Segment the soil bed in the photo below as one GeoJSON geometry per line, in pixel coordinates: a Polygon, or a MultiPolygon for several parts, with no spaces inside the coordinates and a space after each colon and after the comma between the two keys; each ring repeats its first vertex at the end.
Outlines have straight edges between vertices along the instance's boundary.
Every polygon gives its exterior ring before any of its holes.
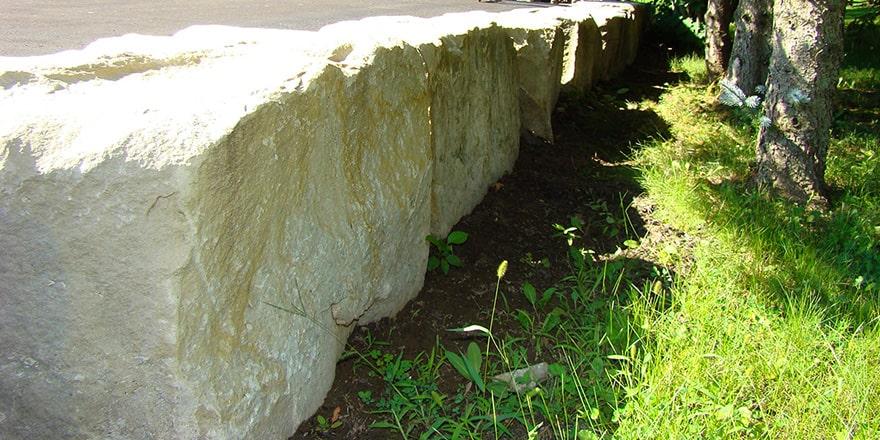
{"type": "MultiPolygon", "coordinates": [[[[447,330],[472,324],[486,324],[492,307],[498,263],[509,260],[509,269],[500,286],[510,310],[529,307],[520,289],[526,280],[541,290],[553,286],[569,273],[566,242],[555,234],[553,224],[569,225],[572,217],[579,217],[585,224],[583,247],[601,254],[613,253],[625,239],[624,228],[629,227],[639,238],[646,233],[639,212],[631,203],[641,192],[635,171],[627,162],[628,155],[641,140],[666,133],[666,124],[655,114],[638,106],[645,99],[656,99],[666,85],[680,79],[666,70],[666,50],[661,47],[643,47],[639,61],[614,81],[600,84],[585,96],[561,98],[554,116],[554,127],[557,137],[553,144],[523,140],[515,170],[492,186],[481,204],[452,229],[469,233],[468,242],[454,248],[464,267],[452,268],[446,276],[438,270],[427,274],[423,290],[397,316],[356,329],[348,342],[357,350],[367,350],[379,341],[384,352],[400,354],[409,359],[440,344],[450,350],[463,350],[470,340],[447,330]],[[608,215],[620,217],[627,211],[631,226],[609,224],[608,215]]],[[[369,375],[367,367],[358,364],[353,356],[338,362],[334,385],[314,418],[303,423],[292,439],[385,439],[398,437],[394,431],[370,428],[381,416],[370,414],[371,409],[358,398],[358,391],[371,390],[374,395],[381,394],[383,379],[369,375]],[[318,415],[326,421],[342,421],[332,429],[319,426],[318,415]]],[[[440,369],[439,385],[451,392],[464,381],[462,377],[448,365],[440,369]]],[[[512,335],[520,331],[515,319],[495,319],[497,333],[512,335]]],[[[642,259],[626,259],[631,278],[649,266],[642,259]]]]}

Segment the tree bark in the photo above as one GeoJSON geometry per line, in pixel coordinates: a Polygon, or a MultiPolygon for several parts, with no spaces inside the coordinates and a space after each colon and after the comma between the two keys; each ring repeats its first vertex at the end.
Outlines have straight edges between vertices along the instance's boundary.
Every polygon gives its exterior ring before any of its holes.
{"type": "Polygon", "coordinates": [[[826,190],[824,179],[827,152],[830,136],[834,94],[843,53],[843,22],[844,0],[774,0],[773,8],[774,12],[771,61],[769,69],[769,84],[765,108],[766,115],[758,135],[756,180],[760,185],[774,188],[787,198],[821,208],[827,206],[826,190]]]}
{"type": "Polygon", "coordinates": [[[733,41],[732,50],[726,78],[729,83],[739,88],[747,96],[756,94],[758,86],[763,86],[766,82],[771,49],[770,42],[770,37],[772,29],[772,0],[740,0],[735,15],[735,33],[733,41]]]}
{"type": "Polygon", "coordinates": [[[708,5],[705,17],[706,27],[706,42],[705,57],[708,73],[711,79],[723,77],[726,71],[732,44],[729,29],[733,16],[735,5],[735,0],[708,0],[708,5]]]}

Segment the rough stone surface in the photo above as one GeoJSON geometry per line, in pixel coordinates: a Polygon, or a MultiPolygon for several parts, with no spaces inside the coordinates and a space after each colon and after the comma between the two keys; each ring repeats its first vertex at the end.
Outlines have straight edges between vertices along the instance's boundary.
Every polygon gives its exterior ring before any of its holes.
{"type": "Polygon", "coordinates": [[[585,3],[577,3],[563,11],[563,17],[576,25],[569,27],[564,27],[565,37],[565,45],[561,81],[564,90],[578,94],[585,92],[598,80],[597,71],[603,57],[601,36],[596,22],[591,13],[596,7],[587,7],[585,3]]]}
{"type": "MultiPolygon", "coordinates": [[[[276,33],[263,41],[185,55],[201,61],[113,78],[60,82],[33,68],[33,85],[11,88],[8,98],[30,106],[3,106],[5,152],[0,243],[14,258],[4,258],[0,282],[10,303],[2,312],[4,414],[15,420],[37,413],[46,418],[13,425],[9,434],[23,438],[70,436],[213,438],[284,438],[319,404],[332,379],[334,363],[353,320],[392,314],[420,289],[427,252],[431,177],[429,98],[423,65],[413,46],[371,47],[368,58],[343,57],[351,48],[335,48],[302,55],[320,45],[314,34],[276,33]],[[304,312],[305,317],[277,310],[268,304],[304,312]],[[395,87],[380,86],[391,79],[395,87]]],[[[125,57],[100,57],[87,66],[112,65],[135,71],[125,57]]],[[[45,68],[54,77],[87,71],[78,62],[75,69],[45,68]]],[[[178,39],[215,29],[194,29],[174,37],[178,39]]]]}
{"type": "Polygon", "coordinates": [[[610,4],[592,11],[593,18],[595,19],[601,36],[602,46],[600,50],[601,56],[598,57],[594,74],[597,80],[609,80],[625,66],[625,55],[621,53],[621,43],[627,22],[625,5],[610,4]]]}
{"type": "MultiPolygon", "coordinates": [[[[492,14],[486,13],[473,30],[463,35],[450,35],[443,38],[438,50],[424,51],[431,90],[432,150],[434,165],[431,205],[431,234],[444,238],[462,216],[468,214],[480,201],[490,185],[512,169],[518,153],[520,128],[519,98],[514,48],[504,29],[494,24],[492,14]]],[[[456,23],[464,21],[469,14],[450,14],[447,18],[456,23]]]]}
{"type": "Polygon", "coordinates": [[[641,32],[645,25],[645,19],[649,10],[647,4],[617,2],[612,3],[605,3],[593,13],[596,18],[597,22],[604,22],[600,26],[603,42],[602,52],[607,63],[604,68],[601,78],[607,80],[621,73],[626,67],[634,62],[636,58],[640,41],[641,32]]]}
{"type": "Polygon", "coordinates": [[[426,234],[442,236],[479,202],[489,185],[513,167],[521,126],[551,136],[548,119],[562,76],[565,38],[573,26],[569,8],[550,8],[535,14],[541,26],[487,13],[456,14],[429,19],[390,17],[336,24],[317,33],[195,26],[170,37],[129,36],[98,41],[84,50],[30,58],[0,58],[0,301],[0,438],[203,438],[208,439],[285,438],[318,407],[332,381],[335,362],[353,325],[392,315],[421,289],[428,252],[426,234]]]}
{"type": "Polygon", "coordinates": [[[0,108],[0,169],[0,245],[5,251],[0,261],[0,283],[4,304],[0,312],[0,395],[0,409],[7,421],[0,426],[3,438],[105,438],[196,437],[193,417],[198,402],[189,384],[181,380],[178,360],[179,306],[175,274],[191,257],[191,219],[183,204],[197,196],[188,183],[202,151],[224,135],[266,96],[252,96],[255,86],[285,79],[262,75],[241,79],[229,60],[245,61],[232,53],[252,45],[243,43],[224,55],[195,49],[202,40],[185,31],[176,40],[132,37],[97,43],[91,50],[38,60],[3,60],[4,70],[22,73],[17,86],[5,87],[0,108]],[[213,69],[215,76],[199,73],[194,58],[213,69]]]}
{"type": "Polygon", "coordinates": [[[500,15],[499,25],[506,29],[509,36],[513,41],[516,52],[516,65],[519,87],[519,99],[522,130],[551,142],[553,138],[551,116],[556,104],[560,90],[564,51],[566,46],[567,36],[575,25],[573,21],[559,16],[557,11],[549,9],[519,11],[500,15]]]}

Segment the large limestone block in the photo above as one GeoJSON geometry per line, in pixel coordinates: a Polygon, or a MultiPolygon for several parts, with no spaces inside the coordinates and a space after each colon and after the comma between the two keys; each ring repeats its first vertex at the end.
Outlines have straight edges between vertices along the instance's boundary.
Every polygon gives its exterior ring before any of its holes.
{"type": "Polygon", "coordinates": [[[181,307],[194,317],[181,328],[180,343],[186,362],[183,369],[197,379],[207,364],[217,369],[217,377],[199,382],[201,394],[217,397],[208,421],[244,427],[234,437],[282,437],[290,434],[300,420],[314,411],[330,385],[339,348],[332,336],[345,340],[353,320],[365,322],[393,314],[420,290],[427,254],[423,238],[428,233],[431,166],[426,143],[429,133],[428,100],[420,60],[410,46],[377,51],[373,60],[358,71],[346,72],[347,67],[330,66],[301,94],[292,94],[290,100],[265,108],[266,114],[242,121],[232,144],[204,163],[198,178],[206,190],[220,190],[220,197],[203,198],[196,209],[204,218],[198,237],[198,264],[188,268],[182,275],[181,307]],[[267,303],[299,309],[316,322],[267,307],[267,303]],[[234,206],[237,214],[217,218],[213,213],[234,206]],[[230,274],[220,279],[204,279],[204,272],[230,274]],[[245,407],[241,396],[251,396],[245,407]]]}
{"type": "MultiPolygon", "coordinates": [[[[598,81],[611,79],[622,71],[624,67],[634,61],[638,46],[641,28],[647,10],[629,3],[615,2],[579,2],[566,9],[559,15],[578,24],[574,27],[566,30],[566,43],[561,81],[565,90],[576,93],[583,93],[598,81]]],[[[552,8],[545,13],[556,14],[552,8]]]]}
{"type": "Polygon", "coordinates": [[[602,41],[598,26],[591,13],[594,3],[581,2],[564,9],[560,15],[562,19],[573,22],[575,26],[563,26],[565,37],[565,45],[561,78],[563,89],[576,94],[582,93],[590,89],[594,83],[600,79],[597,75],[602,56],[602,41]]]}
{"type": "Polygon", "coordinates": [[[594,73],[598,79],[605,81],[610,80],[621,72],[625,67],[628,56],[626,52],[625,33],[629,22],[634,22],[634,18],[627,13],[634,9],[630,5],[622,3],[601,3],[591,8],[591,13],[597,24],[602,40],[601,56],[598,60],[594,73]]]}
{"type": "Polygon", "coordinates": [[[498,14],[476,12],[449,14],[431,18],[401,17],[374,17],[356,21],[342,22],[325,27],[319,32],[337,36],[335,42],[363,35],[381,42],[403,37],[406,43],[417,48],[423,61],[431,98],[430,108],[431,130],[430,153],[433,159],[433,177],[431,187],[431,234],[444,237],[461,217],[469,213],[482,199],[491,184],[511,170],[518,154],[520,127],[516,62],[516,52],[506,30],[497,24],[498,14]]]}
{"type": "Polygon", "coordinates": [[[519,99],[522,130],[552,142],[553,136],[551,117],[559,95],[566,38],[571,32],[576,23],[563,17],[568,8],[556,7],[543,9],[520,10],[499,14],[498,24],[505,29],[512,40],[516,51],[516,66],[519,88],[519,99]]]}
{"type": "Polygon", "coordinates": [[[207,135],[220,134],[225,124],[237,121],[251,101],[237,84],[229,85],[225,95],[234,97],[239,111],[213,113],[204,107],[219,103],[215,96],[235,75],[186,80],[193,63],[184,60],[209,58],[210,53],[188,51],[189,44],[182,43],[181,62],[166,62],[165,52],[174,52],[165,39],[128,37],[125,42],[102,42],[87,50],[38,59],[2,59],[5,82],[0,100],[0,187],[0,295],[4,303],[0,311],[0,409],[6,421],[0,425],[0,438],[101,438],[196,437],[192,420],[195,402],[188,385],[180,380],[177,359],[178,299],[173,275],[186,263],[191,249],[185,241],[191,227],[186,217],[173,208],[185,194],[178,182],[187,174],[182,169],[204,144],[188,134],[196,125],[207,135]],[[112,51],[128,43],[131,51],[112,51]],[[169,82],[171,71],[182,77],[169,82]],[[165,102],[173,93],[182,99],[165,102]]]}
{"type": "Polygon", "coordinates": [[[285,438],[319,405],[331,383],[335,362],[354,319],[368,320],[393,313],[421,288],[427,254],[432,173],[428,85],[417,49],[400,43],[361,51],[349,47],[325,48],[312,33],[191,29],[168,39],[135,37],[56,57],[2,60],[4,84],[0,108],[0,270],[0,400],[1,438],[285,438]],[[296,311],[304,317],[282,311],[270,304],[296,311]],[[205,40],[220,43],[205,50],[205,40]],[[112,45],[125,51],[103,51],[112,45]]]}
{"type": "Polygon", "coordinates": [[[468,31],[442,37],[440,46],[422,46],[422,53],[426,61],[431,94],[432,149],[434,161],[431,232],[437,236],[445,236],[459,219],[470,212],[480,202],[490,185],[513,168],[519,149],[520,122],[516,59],[516,52],[504,29],[493,23],[493,14],[450,14],[430,20],[432,25],[444,28],[467,25],[468,31]]]}
{"type": "Polygon", "coordinates": [[[640,36],[645,17],[648,12],[648,5],[635,3],[617,2],[619,3],[603,3],[597,15],[604,17],[612,16],[622,21],[620,32],[617,59],[611,63],[610,72],[611,75],[617,75],[627,66],[633,63],[636,57],[640,41],[640,36]]]}

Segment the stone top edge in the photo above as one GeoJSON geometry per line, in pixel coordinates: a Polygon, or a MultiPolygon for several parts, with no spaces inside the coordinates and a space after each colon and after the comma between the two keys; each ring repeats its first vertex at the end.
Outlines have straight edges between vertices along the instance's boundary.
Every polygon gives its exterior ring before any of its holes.
{"type": "Polygon", "coordinates": [[[437,17],[381,16],[336,23],[314,32],[306,31],[203,25],[189,27],[169,36],[128,35],[98,40],[83,49],[31,57],[0,57],[0,158],[9,141],[27,131],[40,133],[39,144],[28,146],[42,171],[75,168],[87,170],[120,148],[128,148],[127,155],[141,158],[150,168],[185,163],[200,151],[189,146],[219,141],[245,116],[281,95],[307,90],[328,67],[350,76],[371,63],[379,47],[442,45],[442,39],[495,27],[534,29],[554,26],[562,20],[588,19],[590,14],[603,15],[629,7],[626,3],[581,2],[568,7],[531,8],[497,13],[478,11],[445,14],[437,17]],[[170,144],[150,148],[163,151],[131,151],[131,137],[147,139],[162,130],[170,144]]]}
{"type": "Polygon", "coordinates": [[[317,31],[243,27],[220,25],[192,25],[169,36],[160,36],[131,33],[119,36],[98,39],[81,49],[68,50],[52,54],[20,57],[0,56],[0,73],[50,67],[77,66],[116,55],[131,54],[159,57],[170,56],[184,52],[198,52],[239,44],[313,47],[328,46],[328,38],[331,43],[338,43],[340,37],[364,37],[363,31],[374,33],[366,38],[374,43],[377,35],[387,39],[394,36],[407,43],[431,42],[436,40],[438,35],[453,35],[497,24],[511,24],[531,28],[546,25],[556,19],[567,19],[573,16],[592,14],[603,15],[616,14],[623,10],[632,10],[638,3],[618,1],[582,1],[564,6],[526,8],[500,12],[492,12],[480,10],[450,13],[428,18],[409,16],[376,16],[355,20],[342,21],[327,25],[317,31]],[[405,35],[400,32],[418,30],[415,35],[405,35]],[[535,23],[528,22],[534,16],[535,23]]]}

